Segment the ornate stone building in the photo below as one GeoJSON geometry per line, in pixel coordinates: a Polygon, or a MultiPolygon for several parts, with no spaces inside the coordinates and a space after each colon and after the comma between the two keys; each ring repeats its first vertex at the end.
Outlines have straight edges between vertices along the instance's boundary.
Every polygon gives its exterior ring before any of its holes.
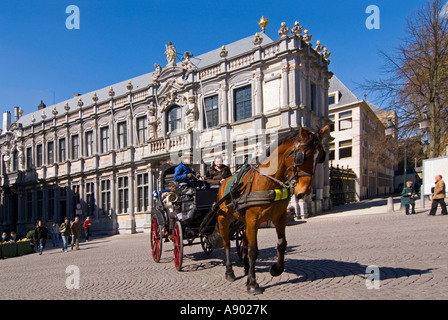
{"type": "MultiPolygon", "coordinates": [[[[94,231],[109,233],[131,233],[149,230],[149,225],[153,191],[163,188],[164,181],[172,180],[173,169],[182,154],[193,153],[195,169],[203,173],[216,155],[221,154],[234,172],[246,158],[250,160],[264,151],[267,145],[272,139],[301,125],[317,130],[328,122],[328,96],[329,78],[333,75],[328,70],[329,52],[318,43],[313,49],[310,34],[297,23],[291,30],[283,24],[279,31],[280,39],[274,40],[262,32],[198,56],[186,51],[179,62],[176,47],[169,41],[166,47],[167,64],[164,68],[155,63],[155,71],[96,91],[80,95],[48,107],[42,103],[37,111],[22,116],[17,106],[12,124],[10,112],[4,112],[3,129],[0,136],[0,146],[2,165],[0,175],[0,230],[15,230],[22,234],[32,228],[38,218],[46,223],[59,222],[66,216],[72,219],[76,215],[92,217],[94,231]]],[[[318,167],[314,182],[313,194],[296,204],[302,215],[325,210],[329,202],[328,165],[328,161],[318,167]]]]}

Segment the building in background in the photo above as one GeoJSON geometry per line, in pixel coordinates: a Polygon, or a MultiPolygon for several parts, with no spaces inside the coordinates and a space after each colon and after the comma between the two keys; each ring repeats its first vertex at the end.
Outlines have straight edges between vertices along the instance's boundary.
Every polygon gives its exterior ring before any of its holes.
{"type": "MultiPolygon", "coordinates": [[[[356,176],[353,193],[352,199],[356,201],[390,193],[394,191],[394,166],[396,157],[394,143],[385,133],[385,126],[390,118],[396,125],[398,120],[396,113],[392,111],[387,112],[365,100],[360,100],[334,75],[330,80],[329,97],[329,117],[332,122],[330,131],[333,139],[329,147],[329,157],[330,165],[342,169],[351,169],[356,176]]],[[[397,133],[391,138],[396,139],[397,133]]]]}
{"type": "MultiPolygon", "coordinates": [[[[4,126],[0,136],[0,147],[2,164],[0,178],[0,229],[16,230],[22,234],[32,228],[38,218],[46,223],[59,222],[66,216],[72,220],[77,213],[83,219],[90,215],[93,219],[93,230],[110,234],[149,231],[153,192],[166,187],[182,154],[193,153],[195,169],[203,174],[216,155],[222,155],[234,172],[246,159],[250,160],[264,151],[271,140],[301,125],[317,130],[328,123],[328,96],[329,78],[333,75],[328,70],[329,52],[319,44],[314,49],[310,43],[311,35],[296,23],[291,30],[283,24],[279,31],[279,39],[273,40],[263,32],[240,40],[196,57],[190,52],[185,52],[179,62],[176,47],[169,41],[166,47],[167,66],[156,64],[153,72],[102,88],[47,107],[42,103],[35,112],[21,116],[18,107],[12,122],[9,112],[4,113],[4,126]]],[[[328,160],[317,167],[312,194],[295,205],[302,215],[326,210],[329,206],[328,160]]]]}

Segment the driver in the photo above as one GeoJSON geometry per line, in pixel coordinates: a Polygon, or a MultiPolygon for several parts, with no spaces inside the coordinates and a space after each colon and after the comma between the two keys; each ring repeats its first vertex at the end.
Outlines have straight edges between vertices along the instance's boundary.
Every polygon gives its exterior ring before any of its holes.
{"type": "Polygon", "coordinates": [[[185,186],[194,186],[192,178],[199,175],[189,167],[192,161],[192,156],[190,155],[188,156],[184,156],[182,159],[181,163],[175,168],[174,175],[174,180],[179,186],[181,188],[185,186]]]}

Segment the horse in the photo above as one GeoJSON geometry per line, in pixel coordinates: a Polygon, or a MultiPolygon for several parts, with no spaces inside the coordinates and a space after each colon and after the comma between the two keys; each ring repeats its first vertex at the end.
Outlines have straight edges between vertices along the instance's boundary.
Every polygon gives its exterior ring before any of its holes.
{"type": "MultiPolygon", "coordinates": [[[[275,149],[267,152],[266,158],[256,165],[252,165],[244,175],[238,188],[239,194],[238,198],[229,197],[218,206],[217,217],[220,234],[223,240],[223,245],[225,252],[225,264],[226,268],[225,277],[228,281],[235,281],[235,276],[230,258],[230,242],[229,227],[236,219],[245,224],[245,232],[243,236],[243,248],[242,257],[245,273],[247,277],[247,291],[252,294],[258,294],[262,293],[255,276],[255,263],[258,255],[257,238],[258,229],[261,223],[268,220],[272,221],[275,226],[278,240],[277,247],[277,262],[270,267],[271,276],[280,276],[284,270],[284,256],[287,245],[285,230],[287,218],[286,212],[287,206],[292,195],[299,199],[309,195],[312,189],[312,179],[317,166],[325,160],[326,154],[322,144],[322,139],[328,135],[329,127],[327,124],[317,133],[301,127],[297,130],[292,131],[279,140],[275,149]],[[259,200],[245,205],[245,200],[250,200],[252,195],[259,200]],[[267,198],[269,191],[271,196],[267,198]]],[[[228,178],[221,185],[217,195],[219,200],[226,196],[225,190],[232,178],[228,178]]]]}

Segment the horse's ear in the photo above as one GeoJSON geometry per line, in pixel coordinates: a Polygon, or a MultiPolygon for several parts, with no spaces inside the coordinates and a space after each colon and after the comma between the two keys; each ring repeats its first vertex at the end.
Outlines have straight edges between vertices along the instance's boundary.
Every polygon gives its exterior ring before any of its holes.
{"type": "Polygon", "coordinates": [[[326,125],[322,128],[321,129],[319,132],[319,137],[321,140],[326,136],[329,131],[329,126],[328,124],[326,125]]]}
{"type": "Polygon", "coordinates": [[[301,126],[299,128],[299,136],[302,141],[307,141],[308,137],[308,131],[301,126]]]}

